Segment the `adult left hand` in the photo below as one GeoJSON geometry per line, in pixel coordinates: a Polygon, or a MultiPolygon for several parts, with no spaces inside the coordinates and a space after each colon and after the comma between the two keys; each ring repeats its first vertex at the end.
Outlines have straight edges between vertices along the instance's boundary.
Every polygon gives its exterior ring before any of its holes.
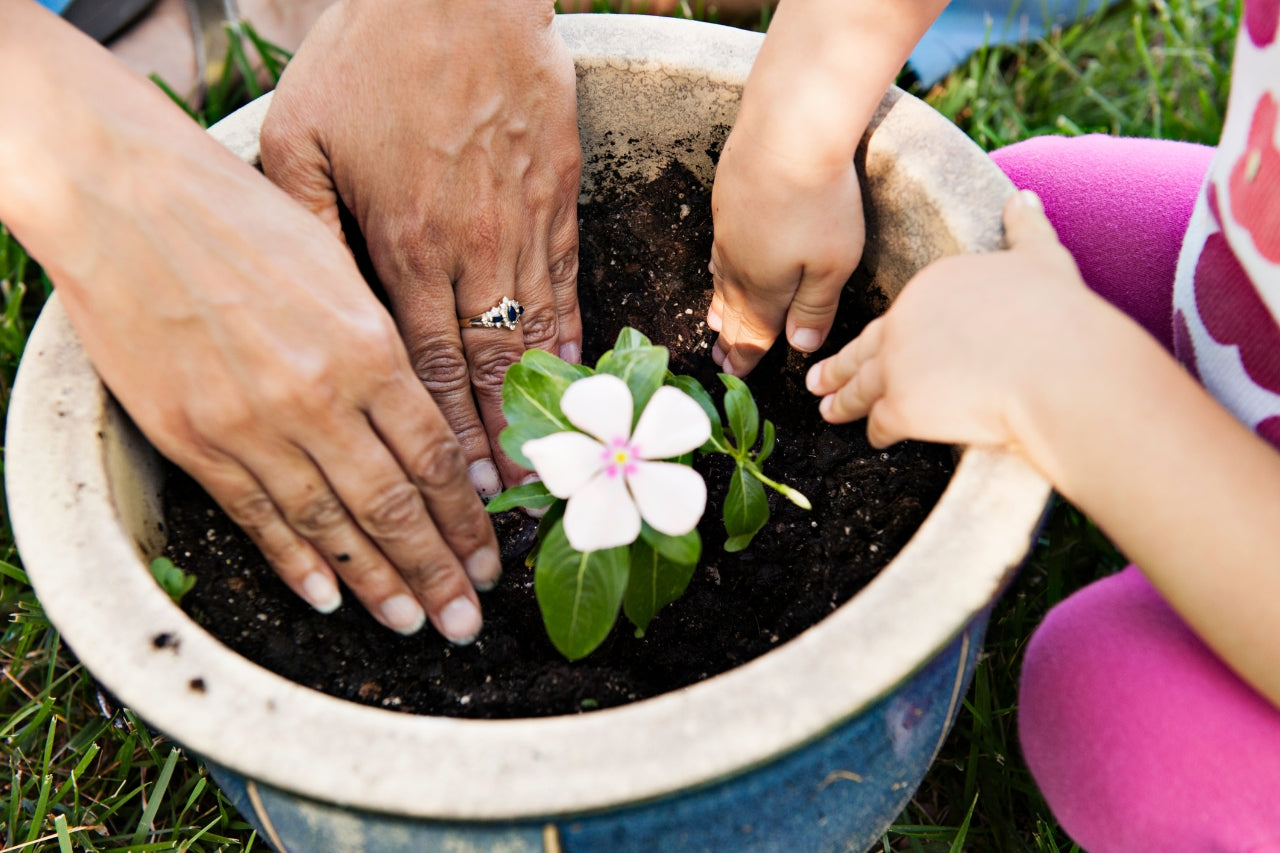
{"type": "Polygon", "coordinates": [[[507,367],[528,348],[541,348],[572,362],[580,359],[582,329],[576,294],[578,240],[576,206],[582,161],[576,121],[576,78],[571,57],[555,29],[551,0],[341,0],[318,21],[282,78],[262,131],[262,157],[265,174],[341,234],[339,202],[354,216],[388,296],[416,372],[436,400],[463,446],[473,484],[485,496],[522,481],[529,474],[500,451],[497,438],[505,423],[501,410],[501,385],[507,367]],[[460,329],[459,321],[498,305],[505,296],[525,307],[516,329],[460,329]]]}

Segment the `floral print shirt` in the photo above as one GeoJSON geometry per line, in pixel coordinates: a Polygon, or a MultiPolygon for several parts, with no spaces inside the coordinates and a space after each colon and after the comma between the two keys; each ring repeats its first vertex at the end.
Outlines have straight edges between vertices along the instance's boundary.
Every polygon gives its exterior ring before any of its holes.
{"type": "Polygon", "coordinates": [[[1232,85],[1223,133],[1182,246],[1174,292],[1174,336],[1177,357],[1222,404],[1273,445],[1280,446],[1280,142],[1276,133],[1280,127],[1280,0],[1247,0],[1233,63],[1232,85]]]}

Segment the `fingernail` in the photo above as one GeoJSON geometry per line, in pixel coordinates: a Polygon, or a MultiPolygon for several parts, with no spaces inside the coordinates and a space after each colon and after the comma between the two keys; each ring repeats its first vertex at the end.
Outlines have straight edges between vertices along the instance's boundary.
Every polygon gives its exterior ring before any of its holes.
{"type": "Polygon", "coordinates": [[[468,468],[469,477],[476,491],[483,497],[492,497],[502,491],[502,483],[496,465],[490,460],[486,459],[475,462],[468,468]]]}
{"type": "Polygon", "coordinates": [[[721,341],[717,340],[716,344],[712,347],[712,357],[714,362],[719,366],[724,366],[726,359],[726,355],[721,341]]]}
{"type": "MultiPolygon", "coordinates": [[[[528,507],[524,508],[525,513],[532,518],[539,519],[543,517],[550,507],[542,507],[532,508],[528,507]]],[[[536,473],[525,478],[520,485],[528,485],[540,481],[540,477],[536,473]]]]}
{"type": "Polygon", "coordinates": [[[464,569],[475,587],[482,591],[491,590],[496,584],[502,573],[502,567],[499,555],[495,548],[486,547],[473,552],[464,563],[464,569]]]}
{"type": "Polygon", "coordinates": [[[309,602],[314,609],[323,614],[329,614],[337,610],[342,605],[342,596],[336,584],[331,577],[320,572],[311,572],[305,579],[302,585],[304,598],[309,602]]]}
{"type": "Polygon", "coordinates": [[[426,615],[422,608],[416,600],[407,594],[399,594],[388,599],[383,602],[380,609],[385,624],[393,630],[404,635],[412,635],[422,628],[426,620],[426,615]]]}
{"type": "Polygon", "coordinates": [[[1031,190],[1021,190],[1018,194],[1018,202],[1019,206],[1025,209],[1043,212],[1043,204],[1038,194],[1031,190]]]}
{"type": "Polygon", "coordinates": [[[835,395],[831,394],[822,398],[819,405],[819,409],[820,413],[824,419],[829,420],[835,403],[835,395]]]}
{"type": "Polygon", "coordinates": [[[442,634],[453,643],[457,645],[467,645],[474,641],[483,626],[479,610],[471,600],[463,596],[453,600],[442,609],[438,617],[438,623],[442,634]]]}
{"type": "Polygon", "coordinates": [[[576,364],[580,362],[581,356],[581,348],[579,344],[575,342],[569,342],[560,346],[559,351],[559,356],[561,360],[571,364],[576,364]]]}
{"type": "Polygon", "coordinates": [[[821,336],[818,330],[810,328],[796,328],[790,336],[790,343],[794,348],[803,352],[811,352],[819,348],[822,342],[821,336]]]}
{"type": "Polygon", "coordinates": [[[719,313],[712,309],[708,309],[707,316],[707,324],[713,331],[720,332],[722,325],[722,319],[719,313]]]}
{"type": "Polygon", "coordinates": [[[823,362],[816,363],[807,371],[805,381],[806,387],[811,393],[818,394],[822,376],[822,368],[823,362]]]}

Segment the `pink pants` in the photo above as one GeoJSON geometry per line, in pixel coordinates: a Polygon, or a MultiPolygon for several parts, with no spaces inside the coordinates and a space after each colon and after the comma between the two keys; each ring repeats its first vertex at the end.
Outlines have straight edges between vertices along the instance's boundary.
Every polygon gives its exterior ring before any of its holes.
{"type": "MultiPolygon", "coordinates": [[[[1020,689],[1020,737],[1026,761],[1062,827],[1089,853],[1167,851],[1280,852],[1280,711],[1238,678],[1183,623],[1133,565],[1089,586],[1052,608],[1027,648],[1020,689]]],[[[1043,136],[997,151],[992,156],[1018,187],[1035,190],[1088,284],[1135,319],[1172,351],[1172,286],[1180,242],[1213,150],[1185,143],[1092,136],[1069,139],[1043,136]]]]}

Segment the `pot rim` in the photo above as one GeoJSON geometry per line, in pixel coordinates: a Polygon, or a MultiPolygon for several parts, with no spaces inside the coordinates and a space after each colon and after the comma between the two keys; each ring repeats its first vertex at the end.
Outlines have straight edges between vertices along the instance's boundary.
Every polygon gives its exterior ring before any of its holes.
{"type": "MultiPolygon", "coordinates": [[[[449,820],[507,820],[581,813],[655,798],[727,778],[821,737],[893,688],[958,636],[993,602],[1028,550],[1050,494],[1048,483],[1020,458],[1007,450],[964,448],[949,487],[914,537],[862,592],[802,635],[747,664],[689,687],[621,707],[572,716],[509,720],[467,720],[404,714],[337,699],[288,681],[234,654],[185,615],[154,582],[113,497],[114,432],[122,427],[125,445],[138,441],[91,367],[55,295],[32,333],[11,401],[6,479],[15,538],[45,611],[86,667],[129,707],[188,748],[244,776],[315,799],[373,811],[449,820]],[[78,514],[77,529],[68,529],[69,509],[78,514]]],[[[725,58],[723,79],[743,81],[761,36],[716,25],[647,16],[562,15],[557,22],[579,64],[658,63],[705,77],[708,57],[725,58]]],[[[252,159],[265,102],[256,102],[240,117],[252,125],[250,149],[237,152],[252,159]]],[[[964,682],[959,671],[951,699],[953,709],[964,682]]],[[[225,142],[245,131],[214,129],[225,142]]]]}

